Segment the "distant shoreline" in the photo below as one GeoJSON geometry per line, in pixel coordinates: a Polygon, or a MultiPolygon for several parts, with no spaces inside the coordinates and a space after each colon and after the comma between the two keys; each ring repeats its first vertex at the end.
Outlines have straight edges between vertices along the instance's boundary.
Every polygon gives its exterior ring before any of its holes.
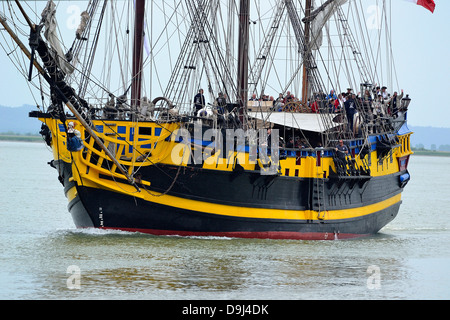
{"type": "MultiPolygon", "coordinates": [[[[42,142],[43,140],[41,136],[39,135],[22,135],[16,134],[18,135],[8,134],[0,134],[0,141],[24,142],[42,142]]],[[[426,156],[449,157],[450,157],[450,152],[438,151],[423,149],[418,150],[414,148],[411,148],[415,155],[426,156]]]]}
{"type": "Polygon", "coordinates": [[[41,136],[39,135],[14,135],[4,134],[0,134],[0,141],[22,142],[42,142],[43,140],[41,136]]]}
{"type": "Polygon", "coordinates": [[[450,157],[450,152],[439,151],[427,150],[416,150],[412,149],[412,150],[414,153],[414,155],[429,156],[446,157],[450,157]]]}

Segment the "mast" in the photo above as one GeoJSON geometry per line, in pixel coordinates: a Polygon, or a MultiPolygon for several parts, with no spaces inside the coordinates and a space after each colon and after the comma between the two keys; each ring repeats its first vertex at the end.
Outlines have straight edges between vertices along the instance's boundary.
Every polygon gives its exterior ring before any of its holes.
{"type": "Polygon", "coordinates": [[[246,123],[244,123],[244,115],[246,114],[248,95],[248,61],[249,39],[249,22],[250,24],[249,15],[249,0],[240,0],[239,24],[239,28],[238,69],[238,81],[237,90],[238,95],[237,100],[240,105],[240,114],[241,122],[246,128],[246,123]]]}
{"type": "Polygon", "coordinates": [[[311,21],[309,18],[311,14],[312,0],[306,0],[305,11],[305,34],[304,32],[305,40],[304,48],[305,52],[304,57],[306,57],[303,62],[303,70],[302,93],[302,103],[306,105],[308,101],[309,85],[308,76],[310,65],[310,61],[307,59],[311,56],[307,53],[310,51],[310,39],[311,21]]]}
{"type": "Polygon", "coordinates": [[[142,78],[143,56],[143,49],[144,27],[145,5],[145,0],[136,0],[135,3],[135,17],[134,40],[133,54],[132,75],[131,100],[131,105],[134,110],[139,106],[141,98],[142,78]]]}

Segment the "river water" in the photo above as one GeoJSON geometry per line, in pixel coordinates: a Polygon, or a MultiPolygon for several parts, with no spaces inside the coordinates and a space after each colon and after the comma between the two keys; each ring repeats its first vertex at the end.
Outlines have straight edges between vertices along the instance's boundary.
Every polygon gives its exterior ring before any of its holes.
{"type": "Polygon", "coordinates": [[[206,300],[246,300],[353,299],[371,300],[450,299],[450,293],[450,172],[450,158],[413,156],[409,167],[412,178],[403,195],[403,203],[398,217],[375,236],[356,240],[316,241],[262,240],[207,238],[159,237],[134,233],[75,229],[67,207],[67,202],[55,171],[46,163],[51,160],[51,151],[42,143],[0,142],[0,212],[1,216],[0,241],[0,299],[14,300],[95,299],[206,300]]]}

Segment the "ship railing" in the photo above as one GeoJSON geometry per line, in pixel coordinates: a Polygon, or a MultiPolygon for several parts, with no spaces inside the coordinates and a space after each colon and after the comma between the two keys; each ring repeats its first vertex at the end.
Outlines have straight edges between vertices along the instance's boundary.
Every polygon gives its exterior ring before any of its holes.
{"type": "MultiPolygon", "coordinates": [[[[316,162],[318,166],[321,164],[321,158],[333,158],[338,175],[342,177],[353,177],[357,176],[362,177],[366,177],[370,176],[370,169],[369,160],[366,159],[367,151],[371,149],[365,144],[364,139],[350,139],[343,142],[348,146],[349,152],[345,159],[344,164],[341,163],[336,154],[336,147],[297,148],[283,148],[280,154],[289,157],[295,157],[299,158],[312,157],[317,158],[316,162]]],[[[330,142],[332,145],[334,141],[337,146],[339,140],[333,141],[330,142]]]]}
{"type": "Polygon", "coordinates": [[[303,148],[299,147],[297,148],[280,148],[280,155],[284,155],[288,157],[300,156],[301,157],[316,157],[319,151],[321,154],[321,156],[327,157],[332,155],[334,148],[303,148]]]}
{"type": "MultiPolygon", "coordinates": [[[[116,134],[96,132],[99,137],[103,142],[106,148],[114,155],[117,162],[121,165],[132,175],[135,169],[145,166],[150,166],[158,163],[170,153],[170,148],[165,148],[161,146],[171,134],[172,130],[162,130],[160,135],[143,138],[137,138],[132,141],[128,141],[123,135],[116,138],[116,134]]],[[[80,152],[72,153],[72,156],[85,166],[94,169],[100,173],[111,176],[111,174],[118,178],[125,178],[125,177],[105,152],[97,144],[93,138],[87,137],[84,141],[84,150],[80,152]]]]}

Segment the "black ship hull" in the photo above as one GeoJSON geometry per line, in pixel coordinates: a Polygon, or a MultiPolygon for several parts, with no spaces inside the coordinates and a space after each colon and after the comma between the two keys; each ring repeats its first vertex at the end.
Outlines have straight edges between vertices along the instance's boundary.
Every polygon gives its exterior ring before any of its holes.
{"type": "MultiPolygon", "coordinates": [[[[235,237],[246,238],[324,240],[353,238],[374,234],[395,218],[399,210],[403,187],[399,182],[399,174],[367,179],[355,177],[351,179],[328,179],[324,188],[323,202],[319,203],[314,190],[314,179],[295,179],[283,177],[265,177],[265,182],[251,179],[252,173],[242,173],[240,178],[230,178],[234,173],[222,173],[220,178],[216,173],[194,168],[178,175],[177,182],[166,195],[170,198],[169,202],[148,200],[105,189],[82,186],[69,181],[71,166],[61,161],[64,173],[65,192],[69,200],[69,209],[77,228],[94,228],[120,230],[158,235],[235,237]],[[209,179],[215,180],[217,189],[217,181],[223,181],[221,197],[198,186],[207,186],[209,179]],[[339,212],[333,219],[326,219],[330,212],[339,212]],[[201,184],[192,176],[196,176],[204,182],[201,184]],[[233,184],[231,191],[226,181],[233,184]],[[255,188],[268,190],[255,192],[255,188]],[[245,190],[253,190],[252,194],[247,194],[245,190]],[[230,175],[226,180],[224,174],[230,175]]],[[[173,167],[165,168],[164,172],[161,167],[157,171],[164,175],[176,174],[173,167]]],[[[153,187],[154,192],[166,190],[169,186],[163,184],[153,187]]]]}

